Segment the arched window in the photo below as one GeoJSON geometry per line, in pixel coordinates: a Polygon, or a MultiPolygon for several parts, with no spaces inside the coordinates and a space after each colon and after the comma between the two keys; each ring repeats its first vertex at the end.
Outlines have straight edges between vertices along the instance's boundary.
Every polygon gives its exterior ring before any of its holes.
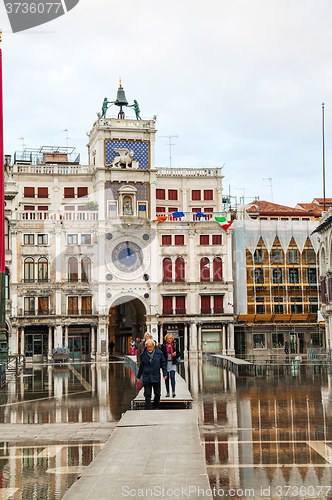
{"type": "Polygon", "coordinates": [[[213,261],[213,281],[222,281],[223,278],[222,260],[220,257],[216,257],[213,261]]]}
{"type": "Polygon", "coordinates": [[[77,282],[78,280],[78,262],[76,258],[72,257],[68,259],[68,281],[73,282],[77,282]]]}
{"type": "Polygon", "coordinates": [[[163,261],[163,282],[171,282],[172,280],[172,262],[170,258],[164,258],[163,261]]]}
{"type": "Polygon", "coordinates": [[[184,282],[185,280],[185,262],[183,258],[177,258],[175,262],[175,281],[178,282],[184,282]]]}
{"type": "Polygon", "coordinates": [[[34,280],[34,260],[31,258],[26,258],[24,264],[24,281],[27,282],[33,282],[34,280]]]}
{"type": "Polygon", "coordinates": [[[210,281],[210,262],[208,258],[202,258],[200,262],[200,280],[201,282],[210,281]]]}
{"type": "Polygon", "coordinates": [[[40,258],[38,262],[38,281],[41,282],[47,282],[48,280],[48,262],[46,258],[40,258]]]}
{"type": "Polygon", "coordinates": [[[81,278],[82,282],[87,282],[91,281],[91,260],[88,258],[83,258],[81,262],[81,278]]]}

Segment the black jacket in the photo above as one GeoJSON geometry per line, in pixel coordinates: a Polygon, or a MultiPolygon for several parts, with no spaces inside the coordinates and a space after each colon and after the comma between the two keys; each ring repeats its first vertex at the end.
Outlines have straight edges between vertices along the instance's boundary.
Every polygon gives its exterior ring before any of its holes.
{"type": "MultiPolygon", "coordinates": [[[[178,350],[175,342],[172,342],[173,352],[174,353],[175,351],[176,355],[174,357],[173,355],[172,364],[175,365],[176,363],[176,359],[180,357],[180,354],[178,350]]],[[[161,349],[167,364],[167,352],[166,343],[165,343],[161,345],[161,349]]]]}
{"type": "Polygon", "coordinates": [[[156,383],[160,382],[160,368],[162,368],[163,376],[167,376],[166,362],[162,352],[156,347],[152,363],[150,360],[147,349],[143,351],[140,357],[140,363],[137,378],[140,379],[143,373],[143,384],[148,383],[156,383]]]}

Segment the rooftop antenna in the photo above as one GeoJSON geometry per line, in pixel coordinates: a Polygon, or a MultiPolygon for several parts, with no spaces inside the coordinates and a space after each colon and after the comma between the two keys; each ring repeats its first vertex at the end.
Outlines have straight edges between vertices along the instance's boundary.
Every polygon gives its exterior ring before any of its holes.
{"type": "Polygon", "coordinates": [[[239,203],[241,204],[241,199],[243,200],[242,202],[244,205],[245,201],[245,188],[234,188],[238,190],[243,190],[243,195],[244,196],[240,197],[240,199],[239,203]]]}
{"type": "Polygon", "coordinates": [[[263,178],[263,180],[267,180],[269,182],[271,191],[271,200],[273,204],[273,187],[272,178],[270,177],[266,178],[263,178]]]}
{"type": "Polygon", "coordinates": [[[171,160],[172,156],[171,152],[172,148],[173,147],[171,146],[176,144],[172,143],[172,139],[174,138],[178,138],[178,135],[171,135],[169,136],[159,136],[162,138],[167,138],[169,139],[169,143],[168,146],[169,144],[170,154],[170,169],[171,167],[171,160]]]}
{"type": "Polygon", "coordinates": [[[24,143],[24,139],[25,138],[21,137],[18,139],[22,141],[22,152],[24,152],[26,144],[24,143]]]}
{"type": "Polygon", "coordinates": [[[325,104],[323,101],[322,106],[322,129],[323,149],[323,209],[324,211],[326,210],[326,206],[325,187],[325,104]]]}
{"type": "Polygon", "coordinates": [[[62,131],[66,132],[66,147],[68,150],[68,144],[70,137],[68,137],[68,129],[65,129],[62,131]]]}

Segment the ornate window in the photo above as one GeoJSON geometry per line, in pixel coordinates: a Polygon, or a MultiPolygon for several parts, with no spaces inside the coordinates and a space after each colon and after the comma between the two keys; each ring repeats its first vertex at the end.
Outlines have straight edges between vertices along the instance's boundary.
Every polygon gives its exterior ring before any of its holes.
{"type": "Polygon", "coordinates": [[[47,282],[48,280],[48,262],[46,258],[40,258],[38,262],[38,281],[41,282],[47,282]]]}
{"type": "Polygon", "coordinates": [[[77,282],[78,280],[78,262],[76,258],[72,257],[68,259],[68,281],[71,282],[77,282]]]}
{"type": "Polygon", "coordinates": [[[183,258],[177,258],[175,262],[175,281],[178,282],[184,282],[185,280],[185,262],[183,258]]]}
{"type": "Polygon", "coordinates": [[[170,258],[166,258],[164,259],[163,260],[163,282],[171,282],[172,280],[172,262],[170,258]]]}
{"type": "Polygon", "coordinates": [[[26,258],[24,262],[24,281],[27,282],[33,282],[34,280],[34,260],[31,258],[26,258]]]}
{"type": "Polygon", "coordinates": [[[209,259],[205,257],[206,258],[202,258],[200,262],[200,281],[203,282],[210,281],[210,263],[209,259]]]}
{"type": "Polygon", "coordinates": [[[91,281],[91,260],[88,258],[83,258],[81,262],[81,278],[82,282],[87,282],[91,281]]]}
{"type": "Polygon", "coordinates": [[[220,257],[216,257],[213,261],[213,281],[222,281],[223,279],[223,275],[222,260],[220,257]]]}

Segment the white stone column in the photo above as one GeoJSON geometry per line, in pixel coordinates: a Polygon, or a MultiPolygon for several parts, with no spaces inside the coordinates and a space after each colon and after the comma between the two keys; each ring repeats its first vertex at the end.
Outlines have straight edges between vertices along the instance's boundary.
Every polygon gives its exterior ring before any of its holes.
{"type": "Polygon", "coordinates": [[[65,325],[65,339],[64,341],[67,348],[68,346],[68,325],[65,325]]]}
{"type": "Polygon", "coordinates": [[[25,354],[25,333],[24,326],[21,326],[21,350],[20,354],[24,356],[25,354]]]}
{"type": "Polygon", "coordinates": [[[61,325],[57,325],[55,328],[54,333],[54,347],[62,346],[63,342],[63,336],[62,327],[61,325]]]}
{"type": "Polygon", "coordinates": [[[202,355],[202,326],[200,322],[197,327],[198,329],[198,355],[201,359],[202,355]]]}
{"type": "Polygon", "coordinates": [[[186,324],[184,324],[184,360],[188,359],[188,325],[186,324]]]}
{"type": "Polygon", "coordinates": [[[197,356],[197,324],[193,322],[193,323],[190,324],[190,339],[189,354],[189,358],[196,358],[197,356]]]}
{"type": "Polygon", "coordinates": [[[159,325],[159,341],[161,345],[163,342],[163,323],[162,323],[160,324],[159,325]]]}
{"type": "Polygon", "coordinates": [[[17,325],[12,325],[11,336],[10,334],[9,341],[9,354],[11,355],[15,355],[19,354],[18,351],[18,329],[17,325]]]}
{"type": "Polygon", "coordinates": [[[95,343],[95,328],[93,325],[91,328],[91,348],[90,346],[91,352],[91,359],[95,360],[95,348],[96,350],[95,343]]]}
{"type": "Polygon", "coordinates": [[[152,220],[156,218],[156,181],[152,181],[150,184],[150,207],[150,217],[152,220]]]}
{"type": "Polygon", "coordinates": [[[97,331],[97,354],[96,352],[97,361],[101,361],[106,362],[108,358],[107,353],[108,355],[108,346],[106,343],[107,340],[106,335],[106,317],[103,316],[99,323],[97,331]]]}
{"type": "Polygon", "coordinates": [[[228,326],[228,347],[227,354],[230,356],[234,356],[235,352],[234,347],[234,325],[233,323],[229,323],[228,326]]]}
{"type": "Polygon", "coordinates": [[[53,347],[52,338],[52,326],[49,326],[48,329],[48,361],[51,361],[52,357],[52,351],[53,347]]]}
{"type": "Polygon", "coordinates": [[[224,323],[222,326],[222,354],[225,355],[226,355],[227,350],[226,341],[226,326],[224,323]]]}

